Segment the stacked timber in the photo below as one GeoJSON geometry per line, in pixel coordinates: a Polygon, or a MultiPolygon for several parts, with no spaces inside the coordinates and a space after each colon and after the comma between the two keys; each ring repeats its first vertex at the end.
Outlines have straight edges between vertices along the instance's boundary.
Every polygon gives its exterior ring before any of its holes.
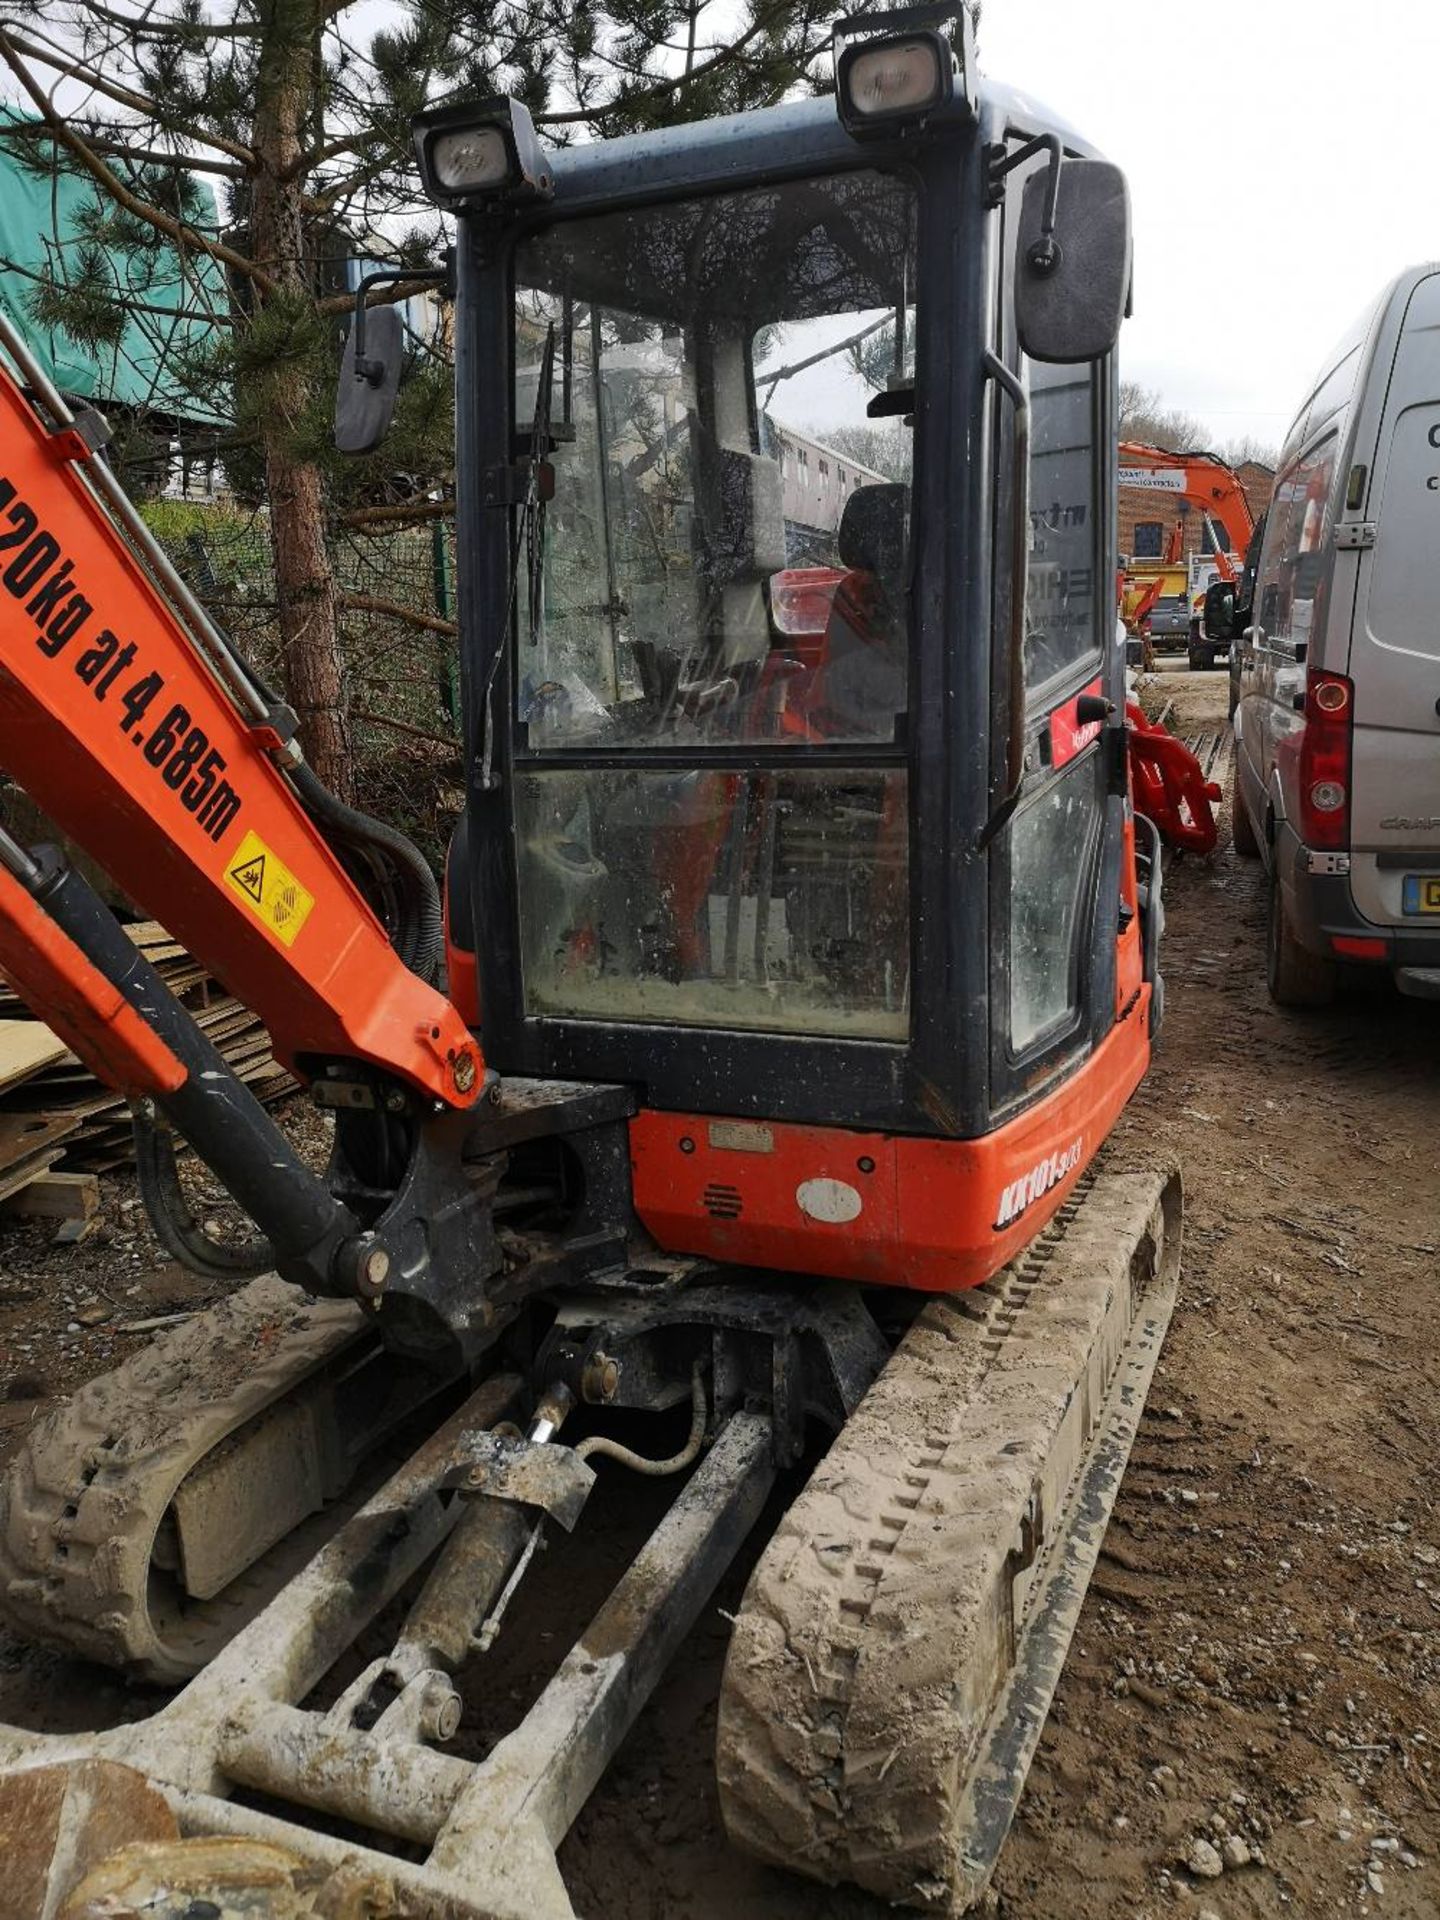
{"type": "MultiPolygon", "coordinates": [[[[32,1017],[20,998],[0,975],[0,1202],[61,1161],[68,1168],[102,1172],[130,1161],[133,1143],[125,1098],[99,1082],[50,1030],[32,1017]]],[[[232,996],[157,922],[129,925],[125,930],[229,1065],[262,1103],[273,1103],[295,1088],[296,1081],[274,1058],[269,1037],[258,1017],[232,996]]]]}

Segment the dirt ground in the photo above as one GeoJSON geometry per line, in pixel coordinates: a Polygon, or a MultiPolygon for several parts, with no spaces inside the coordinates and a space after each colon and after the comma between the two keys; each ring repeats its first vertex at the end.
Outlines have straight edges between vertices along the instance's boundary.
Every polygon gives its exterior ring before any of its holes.
{"type": "MultiPolygon", "coordinates": [[[[1262,876],[1227,846],[1212,860],[1175,862],[1166,884],[1168,1016],[1160,1052],[1117,1142],[1163,1140],[1182,1162],[1188,1194],[1182,1291],[1157,1381],[1062,1684],[987,1905],[1006,1920],[1154,1920],[1172,1910],[1203,1920],[1362,1914],[1434,1920],[1440,1909],[1440,1518],[1435,1502],[1440,1415],[1440,1010],[1361,983],[1334,1011],[1306,1017],[1276,1013],[1264,993],[1262,876]]],[[[748,1562],[735,1567],[567,1840],[560,1861],[586,1920],[870,1920],[874,1903],[756,1867],[726,1848],[711,1776],[718,1678],[748,1562]]],[[[0,1442],[7,1448],[49,1399],[132,1348],[134,1323],[203,1303],[205,1290],[162,1261],[123,1178],[107,1180],[102,1234],[61,1254],[47,1247],[43,1227],[0,1223],[0,1442]]],[[[463,1746],[481,1751],[512,1722],[656,1518],[656,1491],[607,1479],[585,1519],[597,1551],[586,1575],[552,1554],[475,1684],[463,1746]]],[[[156,1703],[95,1671],[0,1642],[0,1717],[58,1727],[125,1717],[156,1703]]],[[[1177,732],[1224,726],[1225,675],[1166,673],[1177,732]]]]}

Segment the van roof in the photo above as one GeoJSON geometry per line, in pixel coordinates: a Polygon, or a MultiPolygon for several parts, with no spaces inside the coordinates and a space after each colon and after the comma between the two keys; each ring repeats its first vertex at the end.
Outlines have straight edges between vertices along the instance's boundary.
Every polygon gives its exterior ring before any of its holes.
{"type": "Polygon", "coordinates": [[[1294,451],[1346,403],[1358,384],[1358,378],[1331,395],[1335,402],[1316,409],[1317,399],[1324,395],[1347,360],[1370,341],[1395,302],[1407,303],[1418,284],[1430,275],[1440,271],[1440,261],[1428,261],[1407,267],[1388,282],[1378,297],[1371,300],[1349,324],[1324,360],[1319,375],[1309,386],[1286,432],[1280,464],[1283,468],[1294,451]]]}

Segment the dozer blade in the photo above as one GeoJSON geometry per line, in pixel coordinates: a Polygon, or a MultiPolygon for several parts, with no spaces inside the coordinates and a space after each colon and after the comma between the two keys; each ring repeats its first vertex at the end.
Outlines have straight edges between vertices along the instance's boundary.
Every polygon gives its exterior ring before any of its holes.
{"type": "Polygon", "coordinates": [[[1007,1832],[1056,1686],[1151,1381],[1177,1292],[1182,1192],[1176,1172],[1102,1175],[1068,1203],[1028,1253],[983,1288],[928,1303],[782,1523],[753,1573],[732,1637],[721,1694],[718,1763],[723,1814],[731,1839],[765,1860],[830,1883],[855,1882],[891,1901],[941,1912],[962,1913],[984,1890],[1007,1832]]]}
{"type": "MultiPolygon", "coordinates": [[[[329,1705],[300,1704],[404,1589],[473,1507],[455,1496],[457,1469],[473,1469],[478,1441],[516,1413],[527,1389],[520,1375],[491,1374],[339,1528],[302,1571],[182,1691],[150,1717],[83,1734],[40,1733],[0,1725],[0,1833],[10,1810],[51,1810],[39,1846],[26,1853],[0,1845],[0,1915],[28,1912],[13,1896],[17,1856],[29,1880],[73,1904],[45,1907],[59,1920],[142,1912],[159,1920],[198,1920],[199,1911],[334,1920],[577,1920],[556,1856],[565,1835],[762,1511],[776,1476],[770,1417],[747,1407],[729,1413],[692,1474],[523,1717],[479,1760],[437,1750],[449,1734],[429,1710],[447,1673],[420,1666],[375,1718],[367,1678],[329,1705]]],[[[444,1603],[426,1584],[394,1652],[444,1603]]],[[[510,1535],[510,1509],[498,1495],[478,1495],[488,1503],[495,1545],[510,1535]]],[[[466,1576],[450,1592],[458,1605],[478,1564],[473,1540],[449,1571],[466,1576]]]]}

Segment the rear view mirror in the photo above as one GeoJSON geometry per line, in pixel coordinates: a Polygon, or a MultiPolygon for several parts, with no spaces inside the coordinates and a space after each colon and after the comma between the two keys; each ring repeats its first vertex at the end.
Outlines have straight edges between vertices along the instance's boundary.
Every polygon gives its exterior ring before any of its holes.
{"type": "Polygon", "coordinates": [[[333,438],[338,451],[348,454],[368,453],[380,445],[391,423],[404,357],[403,323],[397,306],[387,305],[358,311],[345,344],[337,389],[333,438]]]}
{"type": "Polygon", "coordinates": [[[1205,633],[1210,640],[1229,639],[1234,636],[1236,597],[1234,582],[1216,581],[1207,588],[1204,598],[1204,610],[1203,614],[1205,633]]]}
{"type": "Polygon", "coordinates": [[[1018,335],[1024,353],[1035,361],[1071,365],[1100,358],[1115,346],[1128,297],[1131,271],[1131,240],[1128,190],[1121,169],[1104,161],[1066,159],[1060,167],[1052,231],[1047,216],[1053,170],[1040,170],[1026,180],[1022,199],[1015,271],[1015,304],[1018,335]]]}

